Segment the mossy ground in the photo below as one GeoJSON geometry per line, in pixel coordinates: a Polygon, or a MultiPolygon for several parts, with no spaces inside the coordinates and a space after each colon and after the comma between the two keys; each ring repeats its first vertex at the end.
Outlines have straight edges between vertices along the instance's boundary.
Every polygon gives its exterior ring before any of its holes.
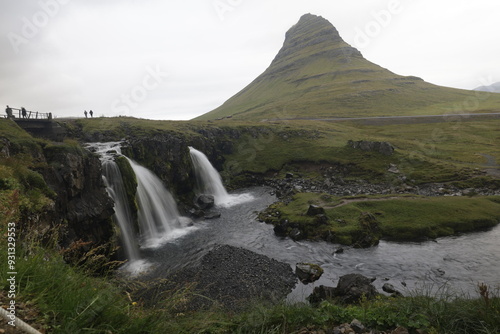
{"type": "Polygon", "coordinates": [[[496,196],[482,197],[427,197],[408,195],[395,197],[389,196],[336,197],[327,194],[309,193],[298,193],[288,204],[280,203],[274,204],[265,212],[261,214],[261,218],[269,223],[276,224],[288,220],[290,228],[297,228],[302,231],[304,237],[312,239],[326,239],[333,242],[349,245],[355,244],[365,229],[361,217],[365,214],[370,214],[376,219],[377,231],[382,238],[401,241],[416,241],[424,239],[442,237],[464,232],[469,232],[494,226],[500,222],[500,197],[496,196]],[[322,206],[328,219],[327,223],[307,215],[307,211],[310,204],[322,206]]]}

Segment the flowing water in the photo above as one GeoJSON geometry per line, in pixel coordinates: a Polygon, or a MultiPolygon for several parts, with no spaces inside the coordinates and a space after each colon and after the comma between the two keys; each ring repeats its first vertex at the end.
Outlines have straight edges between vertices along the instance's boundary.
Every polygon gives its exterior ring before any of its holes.
{"type": "Polygon", "coordinates": [[[336,252],[340,245],[323,242],[299,241],[276,237],[272,226],[256,221],[257,213],[276,201],[271,188],[257,187],[230,194],[224,189],[220,176],[210,163],[204,154],[192,148],[190,150],[197,177],[199,192],[213,195],[216,203],[214,210],[221,213],[221,218],[197,222],[188,228],[187,219],[181,216],[171,195],[153,173],[130,160],[138,181],[139,225],[141,236],[134,244],[135,235],[127,213],[123,213],[120,219],[120,196],[116,195],[122,192],[113,180],[120,177],[114,167],[113,155],[120,154],[118,143],[109,143],[94,149],[100,153],[103,163],[106,183],[111,196],[115,201],[116,219],[122,231],[122,238],[130,259],[138,258],[137,244],[141,244],[140,253],[142,260],[133,261],[126,269],[133,272],[143,271],[144,275],[152,277],[163,277],[167,274],[185,266],[196,265],[201,258],[217,244],[227,244],[245,248],[290,264],[294,269],[297,262],[317,263],[323,267],[325,273],[317,282],[307,285],[299,284],[289,296],[289,300],[303,300],[318,285],[335,286],[340,276],[350,273],[357,273],[370,277],[376,277],[375,285],[380,291],[383,284],[388,282],[404,293],[419,288],[427,292],[447,286],[457,292],[474,294],[478,282],[483,282],[494,288],[500,288],[500,225],[490,230],[423,242],[404,243],[381,241],[378,246],[365,249],[346,248],[342,254],[336,252]]]}
{"type": "Polygon", "coordinates": [[[205,154],[191,147],[189,147],[192,162],[196,177],[197,189],[198,194],[206,194],[214,196],[214,201],[215,205],[223,207],[228,207],[252,200],[253,199],[251,195],[245,193],[241,194],[228,194],[222,182],[222,179],[220,175],[207,158],[205,154]]]}
{"type": "Polygon", "coordinates": [[[220,219],[196,222],[197,229],[182,237],[171,241],[160,247],[144,250],[144,256],[154,265],[147,276],[160,277],[181,267],[193,265],[216,244],[227,244],[245,248],[290,264],[294,269],[297,262],[315,263],[321,265],[325,271],[322,277],[316,283],[305,285],[299,283],[290,296],[289,300],[302,300],[309,295],[314,287],[320,285],[335,286],[340,276],[350,273],[357,273],[370,277],[376,277],[374,284],[380,291],[384,283],[390,283],[403,293],[420,289],[427,291],[439,289],[446,285],[457,292],[475,294],[477,282],[483,282],[500,289],[500,226],[490,230],[418,243],[405,243],[382,241],[375,247],[364,249],[345,248],[344,254],[335,254],[340,245],[331,243],[304,241],[296,242],[288,238],[279,238],[274,235],[273,226],[256,221],[257,212],[264,209],[276,200],[271,188],[257,187],[233,195],[246,193],[253,196],[253,201],[226,208],[221,206],[215,209],[221,213],[220,219]]]}
{"type": "Polygon", "coordinates": [[[147,269],[151,265],[148,261],[142,258],[140,248],[157,247],[170,240],[181,236],[196,228],[191,226],[191,220],[180,215],[175,200],[159,178],[150,171],[122,155],[120,142],[110,142],[108,143],[94,143],[86,145],[90,150],[98,154],[102,163],[103,177],[108,193],[113,200],[115,212],[112,219],[119,227],[119,234],[121,243],[125,252],[125,257],[130,261],[123,267],[127,272],[135,274],[147,269]],[[135,223],[126,197],[126,193],[121,172],[114,159],[119,156],[123,156],[128,160],[135,174],[137,182],[137,191],[136,198],[138,206],[138,232],[136,232],[135,223]]]}

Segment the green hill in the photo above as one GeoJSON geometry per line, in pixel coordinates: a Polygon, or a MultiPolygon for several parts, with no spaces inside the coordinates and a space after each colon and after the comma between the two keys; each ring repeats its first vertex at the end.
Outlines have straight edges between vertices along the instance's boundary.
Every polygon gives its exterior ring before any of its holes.
{"type": "Polygon", "coordinates": [[[343,117],[443,114],[453,112],[500,111],[500,95],[491,94],[480,96],[477,92],[441,87],[426,82],[419,78],[411,76],[400,76],[365,59],[360,52],[343,41],[335,27],[324,18],[306,13],[287,33],[284,44],[269,67],[251,83],[216,109],[197,118],[199,120],[217,119],[231,116],[237,119],[255,121],[271,119],[343,117]]]}

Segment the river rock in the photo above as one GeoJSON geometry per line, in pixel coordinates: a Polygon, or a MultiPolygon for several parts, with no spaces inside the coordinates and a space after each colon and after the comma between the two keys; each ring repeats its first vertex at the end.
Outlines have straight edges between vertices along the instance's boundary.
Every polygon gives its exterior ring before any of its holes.
{"type": "Polygon", "coordinates": [[[323,270],[319,265],[307,263],[300,263],[296,264],[296,271],[295,271],[300,281],[305,284],[311,283],[319,279],[323,273],[323,270]]]}
{"type": "Polygon", "coordinates": [[[356,303],[362,298],[372,299],[378,294],[375,287],[372,285],[372,281],[371,279],[359,274],[348,274],[341,277],[340,278],[337,286],[335,292],[336,296],[338,296],[342,302],[350,304],[352,303],[356,303]]]}
{"type": "Polygon", "coordinates": [[[311,204],[310,205],[307,211],[307,215],[309,216],[324,215],[325,213],[324,208],[317,205],[311,204]]]}
{"type": "Polygon", "coordinates": [[[288,235],[291,239],[295,241],[300,240],[304,238],[303,233],[297,228],[293,228],[289,233],[289,235],[288,235]]]}
{"type": "Polygon", "coordinates": [[[213,195],[204,194],[197,196],[195,203],[199,208],[199,209],[204,210],[209,209],[213,207],[215,203],[215,200],[213,195]]]}
{"type": "Polygon", "coordinates": [[[386,283],[382,286],[382,290],[385,292],[392,294],[392,296],[396,297],[398,296],[402,296],[402,293],[397,290],[393,285],[389,283],[386,283]]]}
{"type": "Polygon", "coordinates": [[[279,237],[285,237],[288,235],[288,231],[289,225],[288,220],[284,220],[280,221],[275,225],[273,230],[274,230],[275,235],[279,237]]]}
{"type": "Polygon", "coordinates": [[[204,217],[205,220],[208,220],[217,219],[221,217],[221,213],[219,212],[214,212],[212,213],[206,214],[204,217]]]}

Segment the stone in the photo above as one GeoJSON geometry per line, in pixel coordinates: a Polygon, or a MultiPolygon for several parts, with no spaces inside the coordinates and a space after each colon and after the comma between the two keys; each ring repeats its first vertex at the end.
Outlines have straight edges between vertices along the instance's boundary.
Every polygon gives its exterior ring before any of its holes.
{"type": "Polygon", "coordinates": [[[401,173],[400,172],[398,168],[395,164],[390,164],[390,165],[387,171],[391,173],[397,174],[401,173]]]}
{"type": "Polygon", "coordinates": [[[301,282],[305,284],[311,283],[319,279],[323,273],[323,270],[319,265],[307,263],[299,263],[297,264],[296,265],[296,274],[301,282]]]}
{"type": "Polygon", "coordinates": [[[364,332],[365,331],[365,327],[359,320],[355,319],[354,318],[350,324],[351,329],[354,330],[355,333],[360,334],[364,332]]]}
{"type": "Polygon", "coordinates": [[[292,240],[299,240],[303,239],[303,235],[301,231],[297,228],[294,228],[290,231],[289,236],[292,240]]]}
{"type": "Polygon", "coordinates": [[[294,174],[290,172],[288,172],[285,174],[285,178],[288,179],[292,179],[294,176],[294,174]]]}
{"type": "Polygon", "coordinates": [[[204,194],[197,196],[195,203],[198,207],[198,208],[202,210],[209,209],[213,207],[215,203],[215,200],[213,195],[204,194]]]}
{"type": "Polygon", "coordinates": [[[324,300],[335,298],[336,288],[322,285],[319,286],[314,288],[312,293],[307,298],[307,299],[310,303],[314,305],[319,303],[324,300]]]}
{"type": "Polygon", "coordinates": [[[216,219],[221,217],[221,213],[219,212],[213,212],[215,213],[210,213],[204,216],[205,221],[206,220],[209,220],[216,219]]]}
{"type": "Polygon", "coordinates": [[[191,217],[195,218],[195,219],[204,217],[205,216],[205,212],[203,210],[199,209],[194,209],[194,208],[189,211],[191,216],[191,217]]]}
{"type": "Polygon", "coordinates": [[[389,333],[394,334],[409,334],[409,333],[408,329],[407,329],[403,327],[397,327],[396,329],[389,333]]]}
{"type": "Polygon", "coordinates": [[[356,303],[362,298],[373,299],[377,294],[376,288],[370,283],[372,283],[370,279],[362,275],[358,274],[348,274],[341,277],[335,290],[335,294],[345,303],[349,304],[356,303]]]}
{"type": "Polygon", "coordinates": [[[279,237],[286,237],[288,234],[288,226],[289,228],[288,220],[282,220],[275,225],[273,230],[274,230],[275,235],[279,237]]]}
{"type": "Polygon", "coordinates": [[[324,215],[325,213],[324,208],[317,205],[311,204],[310,205],[308,209],[307,214],[309,216],[324,215]]]}
{"type": "Polygon", "coordinates": [[[389,283],[385,283],[382,288],[383,291],[391,294],[395,297],[398,296],[402,296],[401,292],[398,291],[393,285],[389,283]]]}

